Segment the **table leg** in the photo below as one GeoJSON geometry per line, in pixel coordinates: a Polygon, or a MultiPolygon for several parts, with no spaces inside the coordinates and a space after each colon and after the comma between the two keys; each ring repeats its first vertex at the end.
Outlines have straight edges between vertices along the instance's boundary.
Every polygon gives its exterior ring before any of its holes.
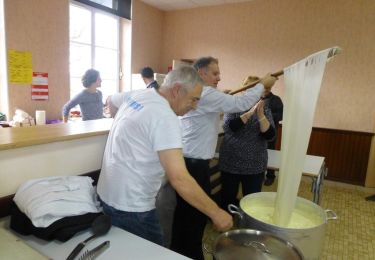
{"type": "Polygon", "coordinates": [[[320,174],[316,177],[318,178],[313,178],[312,188],[313,196],[313,202],[319,205],[320,203],[320,199],[321,187],[323,183],[324,177],[327,176],[328,170],[325,166],[324,162],[319,173],[320,174]]]}

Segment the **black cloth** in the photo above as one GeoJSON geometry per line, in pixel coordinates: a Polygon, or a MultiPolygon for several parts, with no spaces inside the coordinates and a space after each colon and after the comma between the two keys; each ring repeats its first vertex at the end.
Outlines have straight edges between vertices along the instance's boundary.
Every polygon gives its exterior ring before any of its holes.
{"type": "Polygon", "coordinates": [[[265,100],[266,104],[271,111],[273,120],[274,120],[274,124],[277,130],[277,126],[280,121],[282,121],[283,117],[283,103],[280,97],[276,95],[274,95],[271,91],[267,96],[262,99],[265,100]]]}
{"type": "MultiPolygon", "coordinates": [[[[280,121],[282,121],[283,115],[283,103],[280,97],[270,92],[267,96],[263,98],[267,103],[268,107],[271,111],[274,122],[275,130],[276,134],[274,140],[268,142],[268,149],[273,149],[274,151],[277,141],[277,136],[279,124],[280,121]]],[[[268,169],[266,174],[267,178],[271,179],[275,179],[275,175],[274,170],[268,169]]]]}
{"type": "MultiPolygon", "coordinates": [[[[177,202],[174,214],[172,233],[171,249],[176,252],[196,260],[204,260],[202,249],[202,240],[204,231],[207,221],[207,216],[183,200],[183,198],[176,194],[177,202]]],[[[205,160],[185,158],[186,167],[191,175],[205,192],[209,196],[211,191],[209,175],[209,160],[205,160]]]]}
{"type": "Polygon", "coordinates": [[[158,89],[159,87],[158,83],[156,83],[158,82],[154,80],[154,81],[148,84],[147,87],[148,88],[153,88],[158,89]]]}
{"type": "Polygon", "coordinates": [[[22,235],[34,235],[34,236],[47,241],[50,241],[55,239],[64,242],[70,239],[77,233],[84,230],[90,228],[94,219],[103,214],[104,213],[88,213],[83,215],[66,217],[56,221],[47,227],[43,228],[35,227],[30,220],[25,214],[21,212],[15,203],[13,202],[11,209],[10,228],[18,233],[22,235]]]}
{"type": "Polygon", "coordinates": [[[221,189],[221,207],[227,210],[229,204],[233,204],[238,206],[239,202],[237,196],[239,184],[242,184],[242,195],[244,196],[252,193],[261,192],[261,188],[263,183],[264,177],[264,172],[256,174],[247,175],[237,174],[232,174],[221,170],[222,191],[221,189]]]}

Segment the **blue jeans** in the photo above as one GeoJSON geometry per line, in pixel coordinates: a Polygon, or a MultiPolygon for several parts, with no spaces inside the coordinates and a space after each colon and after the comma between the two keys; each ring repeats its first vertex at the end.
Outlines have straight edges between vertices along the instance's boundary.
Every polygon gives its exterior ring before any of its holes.
{"type": "Polygon", "coordinates": [[[104,213],[111,216],[111,220],[113,225],[118,227],[143,238],[160,245],[164,246],[162,229],[159,220],[157,213],[155,209],[150,211],[142,212],[129,212],[118,210],[108,205],[101,200],[104,213]]]}

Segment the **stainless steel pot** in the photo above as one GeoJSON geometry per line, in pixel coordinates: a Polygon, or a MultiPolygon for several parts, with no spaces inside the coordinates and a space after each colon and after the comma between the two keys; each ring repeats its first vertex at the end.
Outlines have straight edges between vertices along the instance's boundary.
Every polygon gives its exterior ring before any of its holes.
{"type": "Polygon", "coordinates": [[[231,213],[239,216],[239,221],[238,226],[242,228],[249,228],[269,232],[289,241],[293,243],[298,248],[299,248],[306,259],[319,259],[323,249],[327,221],[337,219],[337,215],[331,210],[324,210],[318,205],[308,200],[298,197],[297,198],[295,208],[296,209],[313,214],[321,219],[321,223],[315,227],[302,229],[286,228],[273,225],[263,222],[246,213],[243,209],[248,205],[257,204],[261,203],[261,205],[267,206],[274,206],[276,196],[276,192],[261,192],[247,195],[240,200],[240,209],[233,205],[229,205],[228,208],[231,213]]]}
{"type": "Polygon", "coordinates": [[[268,232],[248,229],[238,229],[234,230],[228,231],[219,235],[214,241],[209,250],[206,244],[205,247],[205,251],[214,255],[216,260],[247,260],[252,259],[263,260],[299,260],[304,259],[301,252],[291,243],[283,239],[268,232]]]}

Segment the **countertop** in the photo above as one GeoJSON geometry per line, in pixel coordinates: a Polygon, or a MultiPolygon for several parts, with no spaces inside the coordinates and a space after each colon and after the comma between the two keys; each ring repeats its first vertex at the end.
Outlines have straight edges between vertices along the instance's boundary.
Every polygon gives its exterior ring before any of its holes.
{"type": "MultiPolygon", "coordinates": [[[[65,242],[53,241],[45,241],[32,236],[22,236],[15,233],[7,228],[10,218],[7,217],[0,220],[0,242],[7,238],[11,246],[8,246],[7,252],[3,251],[3,246],[8,244],[0,245],[0,259],[41,259],[65,260],[76,245],[92,235],[91,231],[87,230],[79,233],[69,240],[65,242]]],[[[77,258],[86,250],[90,250],[105,241],[110,241],[110,247],[101,253],[96,259],[101,260],[111,259],[128,260],[188,260],[188,258],[128,232],[116,227],[112,226],[108,233],[89,242],[81,252],[77,258]]]]}
{"type": "Polygon", "coordinates": [[[0,150],[5,150],[24,147],[41,144],[70,140],[87,137],[108,134],[114,119],[108,118],[110,119],[102,119],[86,121],[81,121],[65,123],[44,125],[26,127],[22,127],[0,128],[0,150]]]}

